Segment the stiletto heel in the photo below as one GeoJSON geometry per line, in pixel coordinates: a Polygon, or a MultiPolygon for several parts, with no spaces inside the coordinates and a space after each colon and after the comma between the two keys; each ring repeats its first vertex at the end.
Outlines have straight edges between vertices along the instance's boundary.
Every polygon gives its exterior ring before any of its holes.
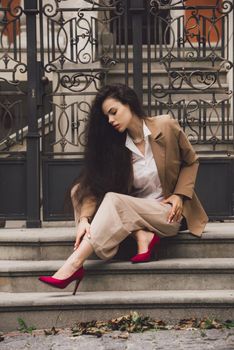
{"type": "Polygon", "coordinates": [[[160,241],[160,237],[156,235],[154,235],[154,236],[150,243],[149,243],[147,252],[135,255],[135,256],[131,258],[131,262],[134,263],[136,263],[147,262],[151,260],[151,255],[152,257],[153,250],[157,244],[157,252],[159,247],[160,241]]]}
{"type": "Polygon", "coordinates": [[[59,279],[47,276],[40,276],[39,279],[42,282],[48,284],[53,287],[63,289],[67,287],[71,282],[76,281],[75,287],[73,293],[73,295],[75,295],[79,285],[84,276],[85,271],[82,266],[69,277],[66,279],[59,279]]]}
{"type": "Polygon", "coordinates": [[[75,286],[73,291],[73,295],[75,295],[81,280],[77,279],[79,280],[76,280],[75,286]]]}

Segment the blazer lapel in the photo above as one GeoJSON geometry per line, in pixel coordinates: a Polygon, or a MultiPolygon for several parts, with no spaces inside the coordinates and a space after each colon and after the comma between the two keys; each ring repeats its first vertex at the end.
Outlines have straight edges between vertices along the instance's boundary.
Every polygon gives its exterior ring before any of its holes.
{"type": "Polygon", "coordinates": [[[167,193],[166,186],[166,179],[165,174],[166,166],[165,162],[166,162],[165,152],[164,137],[161,131],[155,127],[156,126],[151,124],[153,123],[148,123],[146,119],[147,128],[148,127],[151,132],[151,135],[149,136],[149,140],[154,158],[157,168],[159,176],[163,191],[163,195],[167,193]]]}

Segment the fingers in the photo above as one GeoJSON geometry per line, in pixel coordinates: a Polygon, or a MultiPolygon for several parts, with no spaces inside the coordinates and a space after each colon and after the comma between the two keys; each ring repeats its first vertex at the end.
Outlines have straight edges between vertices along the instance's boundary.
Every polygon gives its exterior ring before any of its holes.
{"type": "Polygon", "coordinates": [[[86,229],[87,237],[90,238],[91,238],[90,229],[90,224],[86,229]]]}
{"type": "Polygon", "coordinates": [[[78,247],[80,243],[81,237],[79,236],[77,236],[74,246],[74,250],[76,250],[78,247]]]}
{"type": "Polygon", "coordinates": [[[78,230],[75,243],[74,246],[74,250],[76,250],[79,246],[81,242],[83,236],[87,233],[88,238],[91,238],[90,231],[90,224],[85,224],[87,225],[80,227],[82,228],[78,228],[78,230]]]}
{"type": "Polygon", "coordinates": [[[168,223],[177,222],[181,219],[182,212],[182,208],[180,207],[172,207],[172,209],[169,214],[168,219],[168,223]]]}
{"type": "Polygon", "coordinates": [[[177,222],[179,222],[181,218],[183,206],[183,202],[180,196],[174,195],[173,195],[165,199],[161,202],[165,204],[170,203],[172,206],[171,210],[168,216],[168,223],[177,222]]]}
{"type": "Polygon", "coordinates": [[[179,222],[181,218],[182,214],[182,208],[178,208],[178,210],[177,210],[173,220],[176,222],[179,222]]]}
{"type": "Polygon", "coordinates": [[[168,217],[168,223],[174,222],[173,221],[175,215],[175,212],[173,208],[172,209],[169,214],[168,217]]]}

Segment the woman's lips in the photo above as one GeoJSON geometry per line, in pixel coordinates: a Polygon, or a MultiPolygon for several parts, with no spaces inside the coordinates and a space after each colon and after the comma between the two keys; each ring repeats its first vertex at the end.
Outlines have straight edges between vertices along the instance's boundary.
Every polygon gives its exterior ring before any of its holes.
{"type": "Polygon", "coordinates": [[[113,127],[116,129],[120,128],[119,127],[119,124],[118,124],[113,127]]]}

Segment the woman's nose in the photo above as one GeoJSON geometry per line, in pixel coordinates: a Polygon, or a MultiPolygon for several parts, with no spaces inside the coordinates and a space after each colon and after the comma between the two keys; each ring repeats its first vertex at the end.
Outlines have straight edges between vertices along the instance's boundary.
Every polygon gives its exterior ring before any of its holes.
{"type": "Polygon", "coordinates": [[[108,120],[108,122],[112,124],[114,120],[114,117],[109,115],[108,120]]]}

